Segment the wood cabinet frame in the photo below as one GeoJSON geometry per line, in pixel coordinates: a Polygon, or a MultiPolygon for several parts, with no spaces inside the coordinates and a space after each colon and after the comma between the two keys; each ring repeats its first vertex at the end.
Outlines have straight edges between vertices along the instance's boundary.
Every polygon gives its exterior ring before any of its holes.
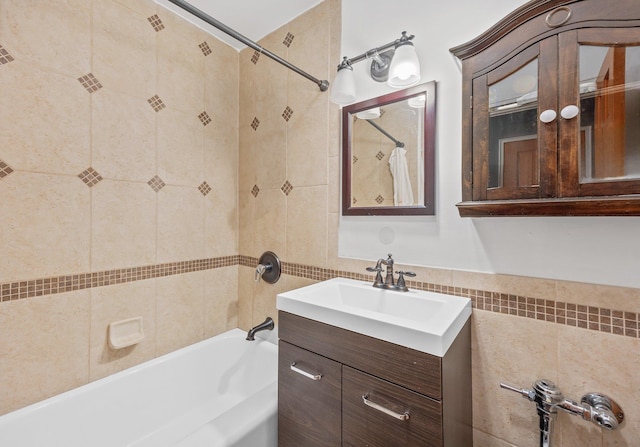
{"type": "Polygon", "coordinates": [[[488,135],[488,100],[486,88],[494,79],[506,76],[534,58],[539,58],[539,71],[545,92],[541,91],[538,100],[539,110],[553,109],[559,111],[564,105],[574,104],[578,96],[578,44],[594,42],[600,44],[640,44],[640,3],[635,0],[621,0],[616,2],[615,8],[604,8],[599,0],[532,0],[511,13],[476,39],[450,50],[462,63],[462,201],[456,205],[462,217],[505,216],[555,216],[640,215],[640,179],[581,183],[579,177],[578,145],[580,136],[579,120],[557,120],[538,131],[539,169],[540,181],[538,186],[526,188],[501,188],[491,191],[488,187],[488,142],[473,135],[488,135]]]}

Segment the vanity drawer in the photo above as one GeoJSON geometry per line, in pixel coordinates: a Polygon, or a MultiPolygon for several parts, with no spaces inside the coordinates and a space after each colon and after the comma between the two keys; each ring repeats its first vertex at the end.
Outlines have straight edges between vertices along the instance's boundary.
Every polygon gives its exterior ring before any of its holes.
{"type": "Polygon", "coordinates": [[[438,400],[442,400],[442,358],[371,337],[285,312],[279,311],[279,338],[342,363],[405,387],[438,400]]]}
{"type": "Polygon", "coordinates": [[[443,445],[442,414],[442,407],[440,402],[418,394],[407,389],[343,365],[342,402],[343,446],[347,447],[358,446],[378,447],[401,446],[439,447],[443,445]],[[408,417],[404,416],[407,411],[408,417]]]}
{"type": "Polygon", "coordinates": [[[278,417],[279,447],[339,447],[341,443],[341,364],[280,340],[279,345],[279,357],[278,417]],[[304,374],[321,375],[321,377],[310,377],[304,374]]]}

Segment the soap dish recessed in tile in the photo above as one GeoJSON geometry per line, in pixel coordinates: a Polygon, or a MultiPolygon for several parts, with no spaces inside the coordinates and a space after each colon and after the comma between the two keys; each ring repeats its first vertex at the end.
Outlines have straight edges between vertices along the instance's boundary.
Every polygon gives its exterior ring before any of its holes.
{"type": "Polygon", "coordinates": [[[143,322],[142,317],[135,317],[110,323],[108,329],[108,338],[109,346],[113,349],[120,349],[135,345],[144,339],[143,322]]]}

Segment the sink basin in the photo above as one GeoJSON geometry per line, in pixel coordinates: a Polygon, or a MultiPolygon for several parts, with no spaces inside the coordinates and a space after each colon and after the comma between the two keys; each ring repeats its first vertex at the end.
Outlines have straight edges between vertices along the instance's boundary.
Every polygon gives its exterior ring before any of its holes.
{"type": "Polygon", "coordinates": [[[471,301],[465,298],[430,292],[412,290],[405,292],[375,288],[368,282],[342,278],[335,278],[305,287],[278,294],[276,307],[280,310],[366,335],[437,356],[443,357],[471,314],[471,301]]]}

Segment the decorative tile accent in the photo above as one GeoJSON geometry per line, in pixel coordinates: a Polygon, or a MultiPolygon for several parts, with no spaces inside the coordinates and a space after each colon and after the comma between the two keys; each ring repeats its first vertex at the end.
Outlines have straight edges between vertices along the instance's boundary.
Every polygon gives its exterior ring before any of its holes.
{"type": "Polygon", "coordinates": [[[165,108],[166,107],[165,105],[158,95],[154,95],[154,96],[150,98],[147,100],[153,109],[157,112],[165,108]]]}
{"type": "Polygon", "coordinates": [[[253,54],[251,60],[252,63],[257,64],[259,58],[261,53],[256,50],[253,54]]]}
{"type": "Polygon", "coordinates": [[[0,160],[0,179],[1,179],[7,176],[13,172],[14,172],[14,170],[2,160],[0,160]]]}
{"type": "MultiPolygon", "coordinates": [[[[524,318],[529,318],[596,331],[639,339],[640,313],[623,311],[508,294],[407,280],[408,288],[470,298],[474,310],[489,311],[524,318]]],[[[255,257],[240,255],[176,262],[60,276],[8,283],[0,283],[0,302],[54,294],[89,288],[99,287],[198,271],[233,266],[242,266],[254,269],[259,260],[255,257]]],[[[341,277],[370,282],[373,282],[373,275],[286,262],[282,262],[282,273],[315,281],[322,281],[337,277],[341,277]]]]}
{"type": "Polygon", "coordinates": [[[0,302],[73,291],[155,278],[197,271],[239,265],[239,255],[214,258],[159,264],[128,268],[44,278],[26,281],[0,284],[0,302]]]}
{"type": "Polygon", "coordinates": [[[212,53],[212,51],[207,42],[205,41],[201,43],[200,42],[199,46],[205,56],[207,56],[212,53]]]}
{"type": "Polygon", "coordinates": [[[260,123],[260,121],[256,118],[258,117],[254,117],[253,122],[252,120],[251,127],[252,127],[254,131],[256,131],[260,123]]]}
{"type": "Polygon", "coordinates": [[[284,184],[281,187],[282,192],[283,192],[287,197],[292,190],[293,190],[293,186],[291,184],[287,179],[284,184]]]}
{"type": "Polygon", "coordinates": [[[0,65],[6,64],[15,60],[13,56],[1,45],[0,46],[0,65]]]}
{"type": "Polygon", "coordinates": [[[79,174],[78,173],[78,177],[90,188],[97,184],[103,179],[98,172],[91,167],[90,167],[79,174]]]}
{"type": "Polygon", "coordinates": [[[254,185],[254,186],[251,191],[251,194],[255,197],[257,197],[260,190],[259,189],[257,185],[254,185]]]}
{"type": "Polygon", "coordinates": [[[91,73],[87,74],[77,79],[85,88],[89,93],[92,93],[103,87],[102,86],[96,77],[91,73]]]}
{"type": "Polygon", "coordinates": [[[380,151],[376,154],[376,158],[381,161],[385,156],[385,154],[381,151],[380,151]]]}
{"type": "Polygon", "coordinates": [[[198,188],[201,193],[205,196],[210,192],[212,191],[212,189],[209,184],[205,181],[203,181],[199,186],[198,188]]]}
{"type": "Polygon", "coordinates": [[[158,32],[165,28],[165,27],[160,18],[157,14],[155,14],[149,17],[148,16],[148,20],[155,31],[158,32]]]}
{"type": "Polygon", "coordinates": [[[353,156],[352,161],[353,164],[357,163],[358,159],[356,156],[353,156]]]}
{"type": "Polygon", "coordinates": [[[288,122],[291,117],[293,113],[293,110],[288,106],[287,106],[284,111],[282,115],[283,118],[288,122]]]}
{"type": "Polygon", "coordinates": [[[147,182],[150,187],[156,192],[160,191],[166,185],[161,178],[157,175],[151,179],[147,182]]]}
{"type": "Polygon", "coordinates": [[[283,44],[289,48],[294,38],[294,36],[292,33],[288,32],[284,39],[283,44]]]}
{"type": "Polygon", "coordinates": [[[378,204],[382,204],[384,202],[384,198],[380,195],[378,195],[375,200],[378,204]]]}
{"type": "Polygon", "coordinates": [[[198,117],[204,126],[205,126],[213,121],[206,111],[204,111],[198,115],[198,117]]]}

